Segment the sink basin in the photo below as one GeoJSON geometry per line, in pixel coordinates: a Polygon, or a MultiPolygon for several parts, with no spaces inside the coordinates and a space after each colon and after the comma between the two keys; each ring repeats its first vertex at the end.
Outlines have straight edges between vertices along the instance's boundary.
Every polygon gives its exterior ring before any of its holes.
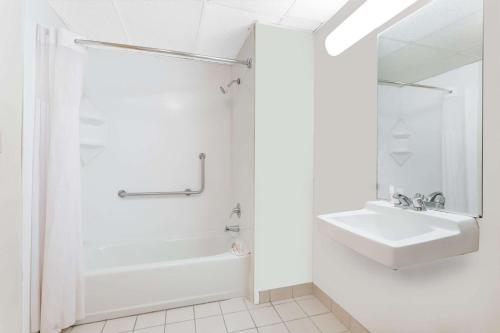
{"type": "Polygon", "coordinates": [[[439,259],[477,251],[479,244],[479,227],[477,221],[471,217],[436,211],[416,211],[394,207],[391,203],[383,201],[367,202],[364,209],[352,211],[321,215],[319,217],[318,226],[319,232],[367,257],[391,268],[396,269],[428,262],[439,259]]]}

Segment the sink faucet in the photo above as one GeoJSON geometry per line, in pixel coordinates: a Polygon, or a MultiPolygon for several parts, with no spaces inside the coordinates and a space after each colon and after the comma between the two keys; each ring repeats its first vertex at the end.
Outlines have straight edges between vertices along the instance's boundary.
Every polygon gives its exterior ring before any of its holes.
{"type": "Polygon", "coordinates": [[[444,209],[445,205],[445,198],[442,192],[435,192],[429,195],[428,197],[424,195],[419,193],[415,194],[412,199],[405,195],[397,192],[392,195],[394,202],[395,207],[406,209],[412,209],[416,211],[423,211],[434,208],[440,210],[444,209]]]}
{"type": "Polygon", "coordinates": [[[392,196],[392,197],[395,201],[394,205],[397,207],[405,209],[412,208],[413,204],[412,200],[410,198],[403,194],[399,193],[394,193],[392,196]]]}
{"type": "Polygon", "coordinates": [[[444,209],[446,200],[442,192],[437,191],[432,193],[426,198],[425,203],[428,207],[430,207],[438,209],[444,209]]]}
{"type": "Polygon", "coordinates": [[[412,200],[412,205],[414,210],[419,211],[424,211],[426,210],[426,206],[425,201],[426,203],[426,198],[423,194],[417,193],[412,200]]]}

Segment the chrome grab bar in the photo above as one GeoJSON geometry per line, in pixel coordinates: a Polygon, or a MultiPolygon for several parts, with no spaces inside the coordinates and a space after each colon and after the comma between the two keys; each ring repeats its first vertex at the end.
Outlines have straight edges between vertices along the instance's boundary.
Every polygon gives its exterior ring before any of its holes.
{"type": "Polygon", "coordinates": [[[205,187],[205,161],[206,155],[200,152],[199,157],[201,165],[201,182],[199,190],[192,190],[188,188],[183,191],[161,192],[128,192],[124,190],[120,190],[117,195],[121,198],[136,196],[167,196],[184,195],[188,196],[193,195],[200,194],[204,191],[205,187]]]}

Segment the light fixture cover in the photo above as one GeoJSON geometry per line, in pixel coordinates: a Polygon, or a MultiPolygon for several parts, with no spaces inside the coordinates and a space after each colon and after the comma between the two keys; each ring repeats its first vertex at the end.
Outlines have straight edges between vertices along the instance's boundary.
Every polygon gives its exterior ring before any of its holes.
{"type": "Polygon", "coordinates": [[[328,53],[334,57],[342,53],[364,37],[397,15],[419,0],[366,0],[358,9],[335,29],[330,34],[326,39],[325,44],[328,53]]]}

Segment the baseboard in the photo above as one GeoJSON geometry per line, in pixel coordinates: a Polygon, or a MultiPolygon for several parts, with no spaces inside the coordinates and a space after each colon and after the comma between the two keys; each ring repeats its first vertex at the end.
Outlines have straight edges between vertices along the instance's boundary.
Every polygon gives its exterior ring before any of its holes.
{"type": "Polygon", "coordinates": [[[343,308],[331,298],[322,290],[317,286],[313,284],[313,293],[324,305],[328,307],[337,318],[344,326],[348,328],[351,333],[370,333],[368,329],[367,329],[358,321],[343,308]]]}
{"type": "Polygon", "coordinates": [[[279,301],[294,297],[299,297],[314,294],[337,318],[351,333],[370,333],[365,327],[323,291],[313,283],[302,284],[274,289],[262,291],[259,292],[259,303],[266,303],[272,301],[279,301]]]}

